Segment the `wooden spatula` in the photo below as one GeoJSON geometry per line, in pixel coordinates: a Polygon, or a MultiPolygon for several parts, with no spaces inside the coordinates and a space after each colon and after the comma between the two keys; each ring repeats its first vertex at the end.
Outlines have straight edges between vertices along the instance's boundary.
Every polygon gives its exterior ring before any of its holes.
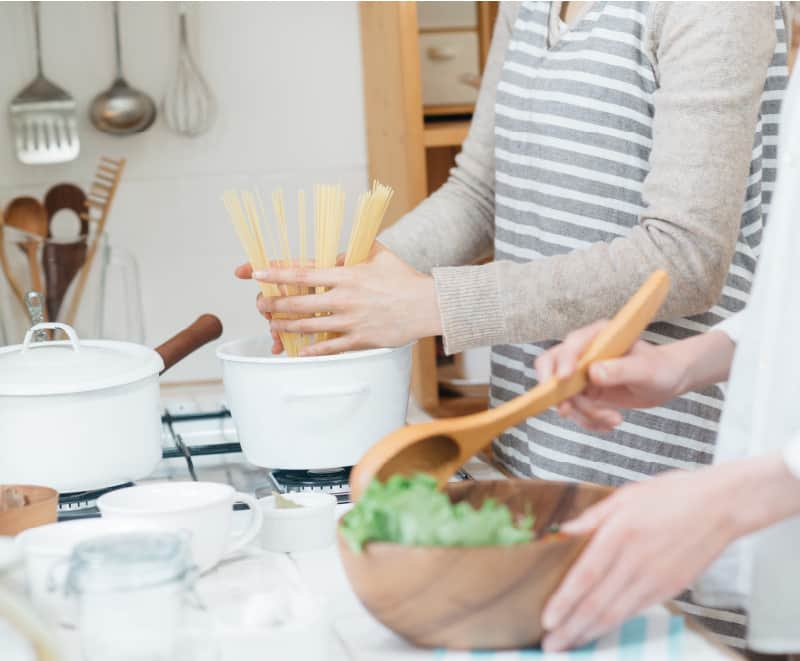
{"type": "Polygon", "coordinates": [[[353,499],[357,500],[375,476],[383,481],[395,474],[411,474],[422,472],[434,475],[441,488],[464,462],[479,451],[500,432],[581,392],[587,384],[587,370],[592,363],[624,355],[655,316],[669,290],[669,278],[666,271],[660,270],[653,273],[610,322],[594,339],[580,358],[575,373],[566,379],[553,378],[522,395],[494,409],[462,417],[439,420],[404,427],[390,434],[368,450],[352,471],[350,483],[353,499]]]}
{"type": "Polygon", "coordinates": [[[44,270],[46,290],[46,303],[48,318],[53,321],[57,320],[63,300],[72,281],[80,271],[86,259],[88,245],[89,223],[86,217],[80,217],[86,210],[86,195],[80,187],[69,183],[62,183],[51,187],[44,197],[44,204],[48,218],[48,239],[53,239],[52,226],[53,218],[59,212],[65,210],[73,211],[80,221],[80,226],[73,240],[60,242],[49,241],[45,243],[42,255],[42,265],[44,270]]]}

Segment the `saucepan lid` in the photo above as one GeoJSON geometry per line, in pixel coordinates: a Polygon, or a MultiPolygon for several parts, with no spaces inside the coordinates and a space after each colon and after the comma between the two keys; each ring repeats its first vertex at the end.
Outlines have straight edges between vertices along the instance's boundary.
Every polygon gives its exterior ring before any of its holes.
{"type": "Polygon", "coordinates": [[[80,340],[72,327],[62,323],[42,323],[34,326],[27,332],[22,344],[0,348],[0,396],[30,396],[64,394],[92,391],[129,384],[158,374],[165,365],[159,353],[148,347],[132,343],[104,340],[80,340]],[[45,330],[61,330],[69,338],[65,341],[34,340],[45,330]]]}

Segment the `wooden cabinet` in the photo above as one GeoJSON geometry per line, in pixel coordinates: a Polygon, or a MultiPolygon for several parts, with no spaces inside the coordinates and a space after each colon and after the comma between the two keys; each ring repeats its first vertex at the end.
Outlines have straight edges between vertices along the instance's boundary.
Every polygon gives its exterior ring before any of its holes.
{"type": "MultiPolygon", "coordinates": [[[[420,26],[417,3],[411,2],[361,2],[360,16],[369,171],[369,176],[391,185],[397,191],[385,222],[390,224],[412,209],[444,182],[469,128],[472,102],[424,106],[421,59],[436,43],[431,44],[431,35],[460,35],[477,43],[477,71],[482,72],[488,51],[497,10],[497,2],[454,2],[419,5],[422,22],[420,26]]],[[[440,381],[457,376],[464,362],[457,356],[450,359],[437,358],[437,340],[428,338],[418,343],[415,349],[412,379],[412,390],[419,404],[430,413],[437,416],[455,415],[485,408],[488,402],[486,388],[478,393],[474,387],[463,396],[440,397],[440,381]]],[[[449,38],[437,43],[450,43],[449,38]]]]}

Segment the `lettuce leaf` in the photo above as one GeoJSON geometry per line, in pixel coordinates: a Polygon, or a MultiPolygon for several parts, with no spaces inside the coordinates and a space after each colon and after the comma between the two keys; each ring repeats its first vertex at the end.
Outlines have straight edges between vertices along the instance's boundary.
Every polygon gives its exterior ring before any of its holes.
{"type": "Polygon", "coordinates": [[[412,546],[459,546],[464,547],[498,545],[509,545],[532,541],[534,519],[530,514],[515,522],[508,507],[488,498],[478,510],[464,502],[452,504],[446,494],[436,489],[436,481],[431,475],[419,474],[412,477],[394,475],[385,483],[373,480],[355,506],[345,516],[340,530],[354,552],[360,552],[364,544],[370,541],[392,542],[412,546]]]}

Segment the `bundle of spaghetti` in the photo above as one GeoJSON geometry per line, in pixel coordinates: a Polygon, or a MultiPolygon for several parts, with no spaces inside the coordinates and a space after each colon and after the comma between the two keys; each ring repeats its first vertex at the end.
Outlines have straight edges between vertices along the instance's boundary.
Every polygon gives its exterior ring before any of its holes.
{"type": "Polygon", "coordinates": [[[393,189],[374,180],[371,192],[362,194],[359,199],[344,264],[348,266],[365,262],[369,256],[386,212],[393,196],[393,189]]]}
{"type": "MultiPolygon", "coordinates": [[[[272,207],[275,219],[275,234],[267,221],[268,216],[260,195],[245,191],[226,191],[222,199],[253,270],[263,270],[272,266],[289,267],[294,265],[304,268],[333,268],[339,264],[352,265],[367,261],[393,194],[392,189],[375,181],[371,190],[359,197],[346,253],[341,261],[338,257],[345,203],[345,193],[339,185],[315,185],[314,190],[313,228],[314,240],[313,260],[310,260],[305,195],[302,190],[298,192],[297,206],[298,216],[298,254],[296,260],[292,253],[283,191],[279,189],[272,193],[272,207]]],[[[280,338],[289,356],[298,356],[301,349],[311,343],[325,340],[335,336],[332,332],[306,334],[282,332],[280,338]]],[[[312,293],[323,294],[328,288],[259,283],[263,296],[273,297],[306,295],[312,293]]],[[[296,315],[276,314],[275,318],[298,319],[296,315]]],[[[323,316],[329,313],[319,312],[314,316],[323,316]]]]}

